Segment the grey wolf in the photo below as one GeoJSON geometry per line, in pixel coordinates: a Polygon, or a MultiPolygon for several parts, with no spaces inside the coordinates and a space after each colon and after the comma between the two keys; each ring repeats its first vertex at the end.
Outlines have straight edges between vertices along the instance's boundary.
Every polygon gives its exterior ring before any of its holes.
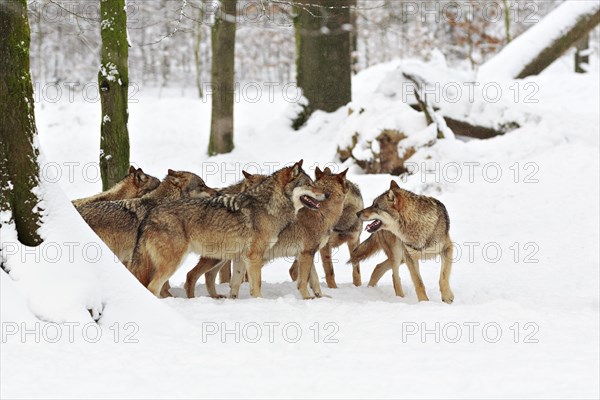
{"type": "Polygon", "coordinates": [[[120,181],[108,190],[92,196],[71,201],[75,207],[80,207],[86,204],[101,201],[121,200],[124,199],[139,198],[157,188],[160,184],[160,180],[152,176],[145,174],[141,168],[135,168],[134,166],[130,166],[128,174],[120,181]]]}
{"type": "Polygon", "coordinates": [[[191,251],[208,258],[219,260],[240,260],[248,271],[251,296],[261,297],[261,271],[264,253],[275,244],[280,233],[286,226],[295,220],[297,212],[303,207],[318,208],[325,197],[322,191],[315,186],[311,179],[302,169],[302,160],[292,166],[281,169],[241,194],[220,196],[210,199],[184,199],[156,207],[149,213],[140,226],[130,269],[139,281],[158,297],[164,284],[176,270],[185,255],[191,251]]]}
{"type": "Polygon", "coordinates": [[[115,201],[103,201],[86,204],[77,208],[83,218],[94,231],[107,245],[126,266],[132,254],[136,239],[138,226],[149,211],[160,204],[188,197],[207,197],[217,195],[216,190],[209,188],[199,176],[190,172],[168,170],[168,174],[156,189],[140,198],[115,201]]]}
{"type": "MultiPolygon", "coordinates": [[[[281,231],[274,246],[263,254],[264,263],[280,257],[296,258],[294,264],[298,272],[298,289],[304,299],[312,298],[308,291],[308,282],[316,297],[321,297],[322,293],[314,265],[314,254],[327,244],[335,224],[340,220],[346,196],[349,189],[348,182],[345,177],[347,170],[339,174],[323,173],[317,167],[315,184],[325,195],[325,199],[321,201],[318,209],[304,208],[298,211],[298,218],[281,231]]],[[[243,276],[243,264],[235,264],[235,270],[230,283],[231,288],[230,297],[234,298],[238,296],[243,276]]],[[[211,264],[205,263],[204,269],[196,268],[189,272],[186,282],[186,288],[193,288],[198,278],[211,264]]]]}
{"type": "Polygon", "coordinates": [[[365,229],[373,235],[353,252],[351,261],[360,261],[382,249],[389,259],[376,266],[368,286],[374,286],[384,273],[391,268],[394,275],[394,285],[397,295],[403,296],[398,273],[399,266],[403,261],[407,264],[419,301],[428,300],[420,273],[418,261],[441,256],[441,270],[439,284],[443,302],[452,303],[455,297],[449,285],[452,263],[453,246],[449,233],[450,222],[446,207],[436,199],[416,194],[400,188],[396,182],[392,180],[389,189],[374,200],[372,205],[356,214],[362,221],[372,221],[365,229]]]}
{"type": "MultiPolygon", "coordinates": [[[[363,209],[364,205],[361,193],[357,185],[346,179],[346,185],[348,189],[343,205],[342,215],[333,228],[327,244],[319,250],[325,274],[326,283],[329,288],[338,288],[336,284],[332,259],[332,250],[346,243],[351,254],[354,250],[359,245],[362,228],[362,222],[357,216],[357,212],[363,209]]],[[[362,283],[359,261],[352,261],[353,269],[353,284],[359,287],[362,283]]],[[[331,170],[327,167],[322,171],[317,167],[315,173],[317,181],[327,175],[332,175],[331,170]]],[[[297,263],[294,263],[290,269],[290,276],[295,282],[297,278],[297,263]]]]}

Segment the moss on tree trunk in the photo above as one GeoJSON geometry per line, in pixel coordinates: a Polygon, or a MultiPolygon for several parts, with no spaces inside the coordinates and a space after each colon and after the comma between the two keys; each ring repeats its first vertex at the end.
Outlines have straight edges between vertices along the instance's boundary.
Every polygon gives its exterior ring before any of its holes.
{"type": "Polygon", "coordinates": [[[215,16],[215,21],[211,33],[212,59],[212,83],[213,87],[212,100],[211,127],[210,138],[208,150],[209,155],[232,152],[234,145],[233,138],[234,126],[233,119],[235,87],[234,78],[235,56],[236,14],[237,0],[221,0],[221,5],[215,16]]]}
{"type": "Polygon", "coordinates": [[[100,150],[100,167],[102,179],[103,190],[107,190],[119,181],[128,172],[130,151],[129,138],[127,125],[128,121],[128,62],[127,19],[125,8],[125,0],[101,0],[100,7],[101,22],[100,26],[102,43],[101,64],[98,76],[102,112],[100,150]]]}
{"type": "Polygon", "coordinates": [[[19,241],[28,246],[38,245],[43,241],[37,232],[41,222],[41,214],[38,208],[39,198],[31,191],[39,185],[39,177],[38,152],[33,142],[37,134],[34,113],[33,88],[31,79],[29,51],[30,43],[30,33],[26,0],[12,0],[4,2],[0,5],[0,171],[0,211],[9,211],[16,226],[19,241]]]}
{"type": "Polygon", "coordinates": [[[297,64],[297,82],[308,102],[305,112],[300,118],[304,121],[295,121],[295,127],[299,127],[311,113],[317,110],[332,112],[351,101],[352,49],[352,31],[351,8],[352,0],[301,0],[297,2],[294,24],[296,32],[297,64]]]}

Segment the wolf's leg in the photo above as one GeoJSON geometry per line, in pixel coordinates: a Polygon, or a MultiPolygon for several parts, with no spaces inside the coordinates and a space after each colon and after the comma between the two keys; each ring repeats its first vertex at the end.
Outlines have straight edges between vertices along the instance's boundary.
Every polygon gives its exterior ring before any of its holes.
{"type": "Polygon", "coordinates": [[[320,254],[323,267],[325,273],[325,277],[328,288],[337,288],[337,285],[335,281],[335,276],[333,264],[331,258],[331,247],[328,242],[325,246],[320,249],[320,254]]]}
{"type": "Polygon", "coordinates": [[[246,268],[245,263],[242,259],[237,259],[232,262],[233,266],[233,270],[232,275],[230,282],[230,298],[237,298],[239,294],[239,290],[244,277],[246,273],[246,268]]]}
{"type": "Polygon", "coordinates": [[[315,267],[314,260],[311,264],[311,269],[309,277],[309,283],[312,290],[315,295],[315,296],[319,298],[323,296],[320,285],[318,274],[315,267]]]}
{"type": "Polygon", "coordinates": [[[443,302],[450,304],[454,301],[454,296],[449,283],[452,265],[453,250],[453,246],[451,242],[442,250],[442,266],[441,268],[439,284],[443,302]]]}
{"type": "Polygon", "coordinates": [[[210,259],[212,258],[201,257],[195,267],[190,270],[187,274],[186,279],[184,286],[188,298],[192,298],[195,297],[195,288],[198,280],[201,276],[214,267],[220,262],[220,260],[210,259]]]}
{"type": "Polygon", "coordinates": [[[292,281],[296,281],[298,276],[298,265],[297,260],[294,260],[289,270],[290,278],[291,276],[292,281]]]}
{"type": "MultiPolygon", "coordinates": [[[[310,299],[313,297],[309,295],[308,286],[307,288],[310,273],[314,258],[314,252],[303,251],[297,256],[298,264],[298,279],[297,286],[304,300],[305,299],[310,299]]],[[[320,286],[319,289],[320,292],[320,286]]]]}
{"type": "Polygon", "coordinates": [[[406,251],[404,255],[404,260],[406,263],[410,273],[416,292],[419,301],[427,301],[429,300],[420,274],[418,260],[414,259],[406,251]]]}
{"type": "MultiPolygon", "coordinates": [[[[168,248],[154,245],[152,242],[146,244],[145,252],[152,257],[152,263],[155,267],[154,273],[147,287],[157,297],[161,298],[161,291],[163,286],[176,271],[186,253],[187,247],[187,242],[183,240],[176,240],[176,237],[170,244],[168,248]]],[[[159,235],[157,239],[157,243],[166,243],[159,235]]]]}
{"type": "Polygon", "coordinates": [[[210,297],[217,299],[222,298],[226,297],[217,293],[216,286],[216,278],[220,271],[224,268],[230,269],[231,264],[231,260],[225,260],[217,263],[213,268],[206,271],[204,275],[205,277],[205,281],[206,287],[210,297]]]}
{"type": "Polygon", "coordinates": [[[263,262],[264,246],[256,246],[256,250],[249,253],[248,267],[247,270],[248,278],[250,289],[250,293],[252,297],[262,297],[261,286],[261,273],[263,262]]]}
{"type": "MultiPolygon", "coordinates": [[[[353,270],[352,274],[353,278],[353,284],[358,287],[362,285],[362,280],[360,270],[360,265],[358,261],[352,261],[353,270]]],[[[351,255],[355,249],[359,246],[360,240],[360,232],[352,236],[347,242],[348,250],[351,255]]]]}
{"type": "Polygon", "coordinates": [[[170,284],[168,280],[164,283],[164,284],[161,290],[161,297],[165,298],[169,297],[173,297],[172,296],[169,291],[170,287],[170,284]]]}
{"type": "Polygon", "coordinates": [[[378,264],[377,265],[374,269],[371,275],[368,285],[369,287],[373,287],[376,286],[379,281],[388,270],[392,269],[392,264],[389,258],[384,261],[378,264]]]}
{"type": "Polygon", "coordinates": [[[229,283],[231,279],[231,273],[232,275],[231,266],[231,262],[229,262],[222,267],[219,272],[219,281],[221,284],[224,283],[229,283]]]}
{"type": "Polygon", "coordinates": [[[404,293],[402,287],[399,272],[399,266],[401,265],[404,258],[402,247],[398,243],[393,247],[391,249],[390,258],[389,258],[392,268],[392,273],[393,285],[395,292],[396,296],[404,297],[404,293]]]}

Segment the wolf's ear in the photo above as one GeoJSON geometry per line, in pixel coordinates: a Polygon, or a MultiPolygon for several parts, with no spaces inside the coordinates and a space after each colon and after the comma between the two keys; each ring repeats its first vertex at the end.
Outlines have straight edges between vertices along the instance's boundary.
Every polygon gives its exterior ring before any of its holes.
{"type": "Polygon", "coordinates": [[[325,173],[323,174],[331,174],[332,172],[330,168],[328,167],[326,167],[323,172],[325,173]]]}
{"type": "Polygon", "coordinates": [[[299,176],[301,171],[302,167],[303,160],[301,160],[293,166],[291,170],[291,179],[293,179],[299,176]]]}
{"type": "Polygon", "coordinates": [[[394,180],[392,180],[390,184],[390,190],[400,189],[400,188],[396,181],[394,180]]]}
{"type": "Polygon", "coordinates": [[[390,188],[387,193],[387,200],[391,202],[395,202],[396,198],[396,196],[394,192],[390,188]]]}
{"type": "Polygon", "coordinates": [[[128,173],[129,174],[134,174],[137,170],[132,164],[129,168],[128,173]]]}
{"type": "Polygon", "coordinates": [[[315,174],[316,180],[322,179],[320,178],[324,175],[323,170],[322,172],[318,166],[315,169],[315,174]]]}
{"type": "Polygon", "coordinates": [[[169,176],[173,176],[175,175],[175,171],[171,169],[168,169],[168,174],[169,176]]]}
{"type": "Polygon", "coordinates": [[[135,173],[135,180],[137,184],[140,184],[147,181],[148,179],[148,177],[141,168],[138,168],[135,173]]]}
{"type": "Polygon", "coordinates": [[[348,189],[348,184],[346,179],[346,175],[348,171],[348,167],[347,169],[336,175],[336,176],[338,180],[341,184],[345,193],[348,189]]]}
{"type": "Polygon", "coordinates": [[[254,176],[248,172],[244,170],[242,170],[242,172],[243,176],[247,179],[250,179],[254,176]]]}

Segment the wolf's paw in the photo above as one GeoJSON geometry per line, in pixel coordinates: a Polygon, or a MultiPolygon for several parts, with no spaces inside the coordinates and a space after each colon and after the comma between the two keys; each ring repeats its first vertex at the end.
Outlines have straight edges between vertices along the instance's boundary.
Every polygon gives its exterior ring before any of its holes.
{"type": "Polygon", "coordinates": [[[327,282],[327,287],[332,289],[336,289],[338,288],[336,282],[334,281],[327,281],[326,284],[327,282]]]}
{"type": "Polygon", "coordinates": [[[224,299],[228,297],[224,295],[217,294],[217,295],[210,296],[211,298],[216,299],[224,299]]]}
{"type": "Polygon", "coordinates": [[[454,300],[454,296],[452,292],[448,292],[450,293],[442,294],[442,301],[448,304],[452,304],[454,300]]]}

